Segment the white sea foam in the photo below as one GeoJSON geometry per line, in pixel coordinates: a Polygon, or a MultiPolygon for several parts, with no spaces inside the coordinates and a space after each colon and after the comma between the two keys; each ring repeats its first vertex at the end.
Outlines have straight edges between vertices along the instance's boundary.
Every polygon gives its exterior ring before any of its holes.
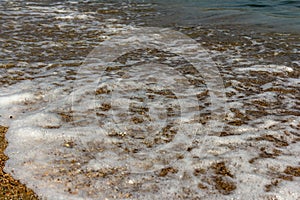
{"type": "Polygon", "coordinates": [[[234,69],[237,71],[242,71],[240,72],[249,71],[259,71],[276,72],[292,72],[294,71],[293,68],[282,65],[277,65],[272,64],[268,65],[255,65],[250,67],[240,68],[234,69]]]}
{"type": "MultiPolygon", "coordinates": [[[[167,145],[161,150],[146,149],[138,153],[133,158],[131,154],[127,154],[115,144],[124,144],[119,138],[109,139],[107,129],[116,127],[116,120],[121,132],[116,134],[128,134],[128,130],[122,128],[122,117],[113,121],[108,118],[100,118],[93,115],[95,105],[99,105],[109,99],[104,96],[98,99],[90,95],[96,86],[98,75],[91,74],[84,82],[90,81],[88,86],[80,83],[81,87],[73,91],[78,94],[72,100],[73,111],[78,112],[73,114],[74,125],[64,122],[63,116],[57,113],[65,111],[66,99],[52,98],[52,102],[46,107],[39,103],[44,101],[36,99],[32,93],[8,94],[0,98],[1,105],[18,107],[23,116],[10,122],[7,137],[9,144],[6,153],[10,157],[4,169],[33,189],[39,195],[48,199],[92,199],[107,198],[113,191],[113,187],[106,185],[111,181],[120,184],[124,184],[113,178],[97,178],[95,173],[110,169],[120,169],[124,177],[128,169],[134,173],[124,179],[131,183],[142,183],[144,188],[138,192],[137,199],[159,199],[175,198],[174,194],[187,184],[199,196],[205,199],[225,198],[221,195],[201,193],[196,189],[199,180],[195,177],[185,178],[185,173],[191,174],[196,167],[209,168],[213,163],[223,160],[228,160],[229,168],[235,179],[229,178],[238,182],[238,187],[234,193],[227,195],[225,199],[238,199],[242,197],[250,199],[264,199],[265,193],[263,189],[265,185],[270,184],[269,178],[265,177],[266,167],[278,167],[283,171],[286,164],[297,164],[295,154],[300,151],[296,145],[288,147],[292,155],[276,159],[258,160],[256,166],[252,166],[248,161],[258,153],[253,151],[247,140],[252,137],[266,133],[275,134],[268,129],[273,126],[281,126],[279,122],[271,116],[252,121],[254,125],[243,125],[231,131],[237,136],[221,138],[215,136],[203,137],[205,133],[199,133],[199,127],[194,127],[195,132],[201,136],[195,140],[201,142],[181,160],[174,160],[174,156],[188,148],[187,141],[192,141],[191,137],[193,133],[190,125],[184,127],[178,132],[173,144],[167,145]],[[180,171],[176,175],[171,175],[170,180],[153,180],[142,172],[152,173],[156,170],[166,167],[171,166],[180,171]],[[23,114],[24,106],[17,105],[26,100],[31,100],[33,105],[40,105],[40,109],[23,114]],[[151,189],[148,193],[146,188],[154,184],[163,189],[154,195],[151,189]],[[106,123],[100,130],[97,124],[99,123],[106,123]],[[164,159],[170,160],[170,164],[163,164],[164,159]],[[143,182],[144,177],[150,181],[143,182]],[[89,178],[90,174],[96,178],[89,178]],[[127,169],[122,172],[122,167],[127,169]],[[158,152],[164,152],[159,156],[158,152]],[[88,186],[89,182],[93,185],[88,186]]],[[[137,77],[161,80],[161,85],[157,88],[162,88],[166,84],[175,82],[170,76],[180,80],[180,76],[164,74],[171,69],[157,68],[148,69],[149,65],[144,68],[132,70],[126,76],[132,76],[132,81],[125,82],[121,79],[112,79],[101,86],[111,87],[114,82],[118,82],[114,87],[120,88],[122,86],[128,93],[130,85],[131,90],[144,88],[145,84],[136,81],[137,77]],[[148,72],[153,75],[160,72],[160,77],[149,76],[148,72]],[[133,77],[130,73],[136,74],[133,77]]],[[[274,194],[278,199],[297,198],[299,181],[294,183],[284,182],[274,194]]],[[[127,101],[125,97],[114,95],[112,101],[114,115],[121,114],[119,109],[127,101]]],[[[272,92],[257,95],[256,99],[264,99],[268,101],[273,101],[275,97],[272,92]]],[[[48,82],[49,91],[44,91],[43,98],[56,93],[55,88],[48,82]]],[[[229,107],[242,109],[244,103],[238,102],[232,102],[229,107]]],[[[124,143],[129,147],[143,147],[136,140],[134,145],[129,140],[124,143]]],[[[233,86],[241,85],[243,83],[232,80],[233,86]]],[[[152,103],[152,107],[159,106],[163,102],[152,103]]],[[[152,124],[161,129],[162,123],[152,124]]],[[[12,92],[18,88],[11,87],[12,92]]],[[[211,179],[208,173],[206,178],[211,179]]],[[[141,93],[138,97],[144,97],[141,93]]],[[[132,124],[127,122],[128,127],[132,124]]],[[[269,143],[262,143],[263,146],[269,143]]]]}
{"type": "Polygon", "coordinates": [[[71,20],[75,19],[84,20],[93,19],[94,17],[89,15],[83,14],[70,14],[68,15],[63,15],[55,17],[57,19],[71,20]]]}
{"type": "Polygon", "coordinates": [[[6,106],[19,103],[30,100],[34,98],[34,95],[29,93],[19,93],[15,94],[2,96],[0,96],[0,106],[6,106]]]}

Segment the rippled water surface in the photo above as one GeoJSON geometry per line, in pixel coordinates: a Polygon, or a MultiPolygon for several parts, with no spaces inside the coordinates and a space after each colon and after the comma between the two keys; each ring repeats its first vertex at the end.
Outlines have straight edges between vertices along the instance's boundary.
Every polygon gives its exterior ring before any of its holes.
{"type": "Polygon", "coordinates": [[[275,1],[270,0],[254,1],[241,0],[237,1],[228,0],[222,1],[221,0],[213,1],[202,0],[176,1],[169,1],[157,1],[154,7],[159,10],[161,14],[168,16],[161,18],[160,16],[156,18],[161,20],[158,24],[170,24],[178,23],[183,25],[199,23],[206,24],[222,24],[233,25],[240,24],[247,25],[251,24],[256,26],[256,28],[274,30],[300,32],[300,1],[287,1],[283,0],[275,1]]]}
{"type": "Polygon", "coordinates": [[[134,2],[108,1],[0,1],[0,125],[10,127],[6,135],[9,144],[5,152],[10,158],[6,163],[5,170],[34,190],[41,199],[299,199],[300,177],[299,143],[300,135],[300,72],[299,1],[213,1],[140,1],[134,2]]]}

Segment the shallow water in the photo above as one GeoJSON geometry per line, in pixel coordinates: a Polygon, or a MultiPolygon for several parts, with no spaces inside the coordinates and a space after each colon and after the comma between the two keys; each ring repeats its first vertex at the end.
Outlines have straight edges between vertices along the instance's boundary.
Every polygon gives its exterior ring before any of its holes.
{"type": "Polygon", "coordinates": [[[297,1],[265,1],[246,6],[242,1],[234,4],[224,1],[219,12],[212,3],[187,1],[185,5],[189,12],[185,12],[179,1],[171,6],[165,2],[112,2],[86,1],[17,2],[2,1],[0,9],[1,32],[0,71],[0,124],[11,127],[6,135],[9,143],[6,153],[10,158],[6,164],[5,170],[34,190],[43,199],[182,199],[299,199],[299,153],[300,121],[299,116],[300,68],[299,57],[300,35],[293,29],[299,22],[291,20],[293,27],[283,20],[296,17],[298,12],[287,12],[277,22],[286,24],[285,34],[272,23],[276,5],[298,10],[297,1]],[[235,20],[231,15],[219,24],[216,18],[232,13],[235,9],[240,17],[246,9],[248,15],[260,14],[271,17],[261,24],[253,23],[248,20],[235,20]],[[200,8],[208,11],[199,13],[191,10],[200,8]],[[150,29],[150,25],[158,27],[150,29]]]}

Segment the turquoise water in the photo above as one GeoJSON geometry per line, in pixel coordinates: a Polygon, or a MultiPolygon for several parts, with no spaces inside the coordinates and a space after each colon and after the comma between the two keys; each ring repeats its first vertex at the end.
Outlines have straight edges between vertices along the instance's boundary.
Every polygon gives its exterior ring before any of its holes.
{"type": "Polygon", "coordinates": [[[162,15],[156,17],[160,23],[167,24],[178,24],[182,25],[193,24],[220,24],[233,25],[237,24],[254,25],[258,28],[276,30],[276,31],[293,32],[299,32],[300,28],[300,1],[274,0],[256,1],[242,0],[238,1],[228,0],[217,0],[213,1],[205,0],[190,0],[186,1],[174,0],[167,0],[163,1],[142,1],[144,2],[155,3],[157,8],[162,15]]]}

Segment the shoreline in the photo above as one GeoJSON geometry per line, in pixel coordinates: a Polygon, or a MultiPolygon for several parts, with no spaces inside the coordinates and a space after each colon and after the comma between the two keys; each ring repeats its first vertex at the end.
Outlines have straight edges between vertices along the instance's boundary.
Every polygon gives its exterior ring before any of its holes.
{"type": "Polygon", "coordinates": [[[5,163],[8,159],[8,157],[4,154],[4,150],[6,149],[8,143],[5,137],[5,135],[8,129],[9,128],[1,125],[0,126],[0,170],[1,168],[0,175],[0,186],[1,188],[0,199],[6,200],[11,199],[20,199],[37,200],[38,198],[36,194],[29,188],[27,187],[18,180],[14,179],[10,174],[4,172],[3,170],[5,163]]]}

